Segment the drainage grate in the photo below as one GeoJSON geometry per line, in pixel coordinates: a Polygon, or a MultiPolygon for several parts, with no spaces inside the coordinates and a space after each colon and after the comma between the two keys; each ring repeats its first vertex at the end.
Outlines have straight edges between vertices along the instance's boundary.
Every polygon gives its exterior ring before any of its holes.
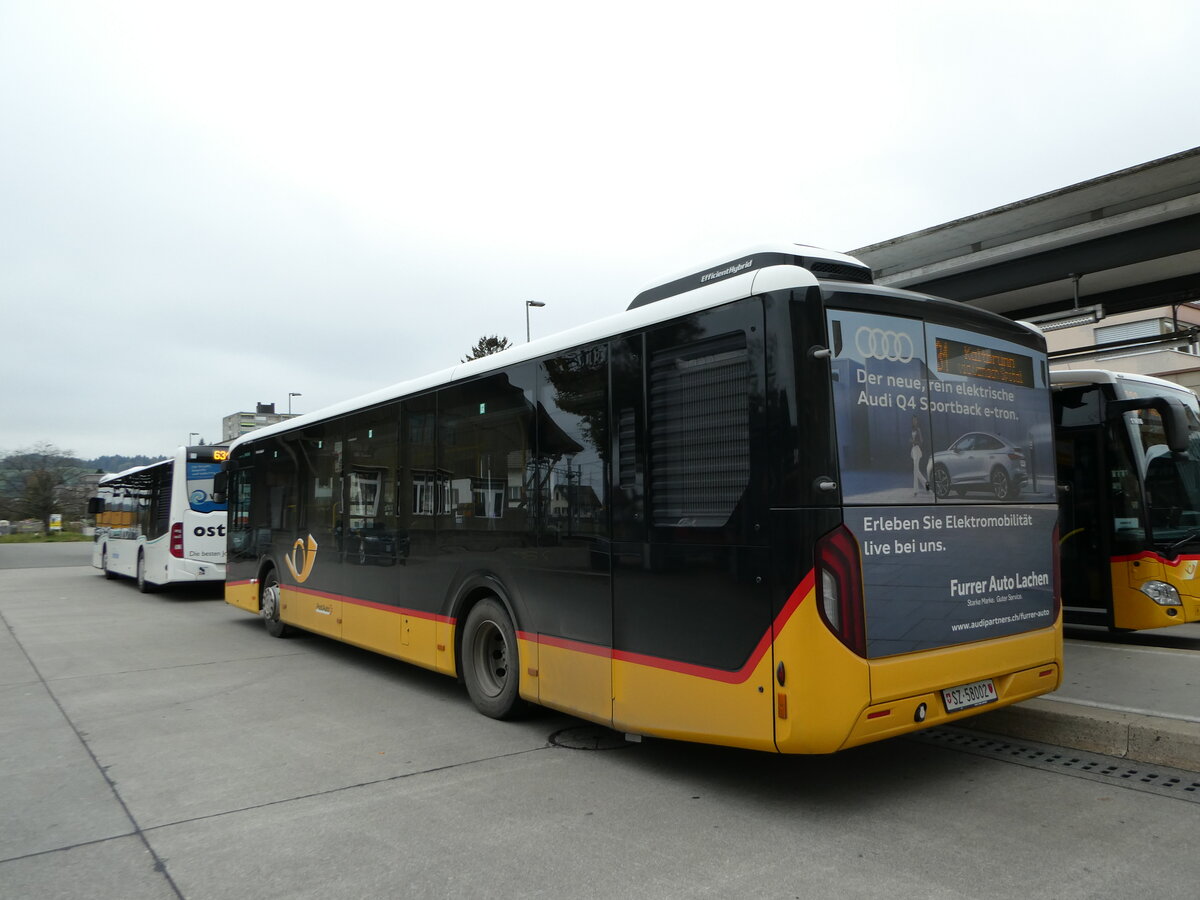
{"type": "Polygon", "coordinates": [[[548,741],[554,746],[567,749],[595,751],[624,749],[630,745],[621,733],[596,725],[580,725],[559,730],[549,736],[548,741]]]}
{"type": "Polygon", "coordinates": [[[910,736],[910,740],[1082,778],[1193,802],[1200,802],[1200,774],[1162,766],[1151,766],[1113,757],[1066,749],[1028,741],[1016,742],[999,737],[944,725],[910,736]]]}

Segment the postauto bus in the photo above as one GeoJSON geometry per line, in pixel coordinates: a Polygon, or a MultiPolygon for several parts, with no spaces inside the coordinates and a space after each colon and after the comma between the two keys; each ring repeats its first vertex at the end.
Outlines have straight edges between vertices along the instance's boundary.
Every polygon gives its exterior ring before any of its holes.
{"type": "Polygon", "coordinates": [[[790,753],[825,753],[963,718],[1054,690],[1061,675],[1062,641],[1056,570],[1056,508],[1049,390],[1043,338],[1026,326],[955,303],[876,286],[868,268],[852,258],[798,244],[762,248],[678,275],[639,294],[623,313],[249,433],[231,444],[227,484],[230,518],[227,602],[262,617],[271,636],[301,628],[462,679],[479,711],[503,719],[527,703],[542,704],[624,732],[790,753]]]}

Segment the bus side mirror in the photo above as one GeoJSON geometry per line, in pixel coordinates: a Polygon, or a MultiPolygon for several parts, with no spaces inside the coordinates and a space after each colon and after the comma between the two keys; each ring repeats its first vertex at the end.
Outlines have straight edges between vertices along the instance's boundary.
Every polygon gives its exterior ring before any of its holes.
{"type": "Polygon", "coordinates": [[[218,503],[222,503],[226,502],[227,481],[228,477],[226,471],[220,471],[214,475],[212,492],[214,502],[218,503]]]}
{"type": "Polygon", "coordinates": [[[104,500],[100,497],[93,497],[88,499],[87,508],[87,515],[96,515],[104,512],[104,500]]]}
{"type": "Polygon", "coordinates": [[[1107,414],[1109,418],[1116,418],[1128,412],[1144,409],[1153,409],[1159,413],[1163,422],[1167,446],[1170,451],[1177,453],[1187,452],[1189,445],[1189,431],[1187,421],[1186,409],[1181,401],[1173,397],[1155,397],[1144,399],[1133,399],[1110,402],[1107,406],[1107,414]]]}

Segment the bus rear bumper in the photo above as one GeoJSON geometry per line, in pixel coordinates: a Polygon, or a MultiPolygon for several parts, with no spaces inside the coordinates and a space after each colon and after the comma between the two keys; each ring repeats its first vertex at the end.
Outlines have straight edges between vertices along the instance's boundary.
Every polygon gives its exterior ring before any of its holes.
{"type": "Polygon", "coordinates": [[[172,582],[199,582],[224,581],[226,576],[226,568],[224,564],[185,559],[175,561],[172,567],[170,578],[172,582]]]}
{"type": "Polygon", "coordinates": [[[1060,683],[1060,665],[1052,661],[1041,665],[992,678],[997,697],[996,701],[954,712],[948,712],[942,690],[938,690],[872,705],[863,710],[841,749],[847,748],[936,726],[956,723],[980,713],[987,712],[1044,694],[1055,689],[1060,683]]]}

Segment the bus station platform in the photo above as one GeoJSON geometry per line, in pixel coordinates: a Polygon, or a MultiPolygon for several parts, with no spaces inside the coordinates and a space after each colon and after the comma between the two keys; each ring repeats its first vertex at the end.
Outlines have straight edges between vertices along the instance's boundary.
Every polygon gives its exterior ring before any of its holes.
{"type": "Polygon", "coordinates": [[[1200,771],[1200,623],[1164,629],[1116,635],[1067,626],[1064,647],[1065,670],[1062,686],[1051,694],[966,720],[962,724],[965,728],[1192,771],[1200,771]]]}

